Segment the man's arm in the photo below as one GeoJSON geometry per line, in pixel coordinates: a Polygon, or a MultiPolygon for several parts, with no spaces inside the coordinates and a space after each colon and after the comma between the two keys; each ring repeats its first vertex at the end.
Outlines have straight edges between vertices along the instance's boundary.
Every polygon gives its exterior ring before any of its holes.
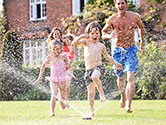
{"type": "Polygon", "coordinates": [[[112,17],[109,17],[103,29],[102,30],[102,39],[111,39],[112,38],[110,34],[108,34],[109,31],[112,26],[111,19],[112,21],[112,17]]]}
{"type": "Polygon", "coordinates": [[[137,25],[139,29],[139,33],[141,38],[141,46],[140,47],[142,51],[142,54],[140,55],[143,55],[145,50],[144,49],[144,37],[145,33],[144,30],[144,26],[139,15],[137,17],[137,25]]]}

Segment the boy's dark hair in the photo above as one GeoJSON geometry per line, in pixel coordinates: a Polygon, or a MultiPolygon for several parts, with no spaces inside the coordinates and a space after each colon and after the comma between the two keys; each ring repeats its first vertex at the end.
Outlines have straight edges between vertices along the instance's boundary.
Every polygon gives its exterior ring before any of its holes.
{"type": "Polygon", "coordinates": [[[98,28],[100,33],[100,36],[102,36],[101,29],[102,31],[102,29],[99,23],[93,22],[92,22],[88,24],[85,30],[86,31],[84,32],[89,34],[91,32],[92,28],[98,28]]]}
{"type": "MultiPolygon", "coordinates": [[[[114,0],[114,2],[115,4],[117,0],[114,0]]],[[[125,1],[127,5],[127,0],[125,0],[125,1]]]]}

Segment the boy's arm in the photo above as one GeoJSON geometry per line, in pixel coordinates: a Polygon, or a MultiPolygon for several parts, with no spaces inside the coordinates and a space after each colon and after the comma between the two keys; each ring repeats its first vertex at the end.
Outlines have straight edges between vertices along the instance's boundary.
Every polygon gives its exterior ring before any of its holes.
{"type": "Polygon", "coordinates": [[[103,55],[107,60],[115,65],[117,69],[123,69],[121,64],[120,64],[116,61],[106,52],[106,48],[104,44],[102,46],[103,49],[102,52],[103,55]]]}
{"type": "Polygon", "coordinates": [[[44,72],[46,66],[49,61],[50,61],[49,56],[47,57],[46,58],[44,62],[41,67],[38,79],[35,81],[35,83],[42,82],[42,76],[44,72]]]}
{"type": "Polygon", "coordinates": [[[72,41],[71,45],[74,46],[78,46],[82,44],[85,45],[86,44],[86,40],[83,38],[87,38],[88,36],[84,34],[83,34],[79,36],[74,39],[74,41],[72,41]]]}

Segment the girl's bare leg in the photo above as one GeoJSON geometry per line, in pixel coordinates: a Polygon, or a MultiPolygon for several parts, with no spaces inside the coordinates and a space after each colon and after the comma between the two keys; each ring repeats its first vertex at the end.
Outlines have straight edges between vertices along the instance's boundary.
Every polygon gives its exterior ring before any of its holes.
{"type": "Polygon", "coordinates": [[[59,93],[60,99],[59,97],[60,105],[60,106],[63,111],[66,107],[66,103],[65,105],[67,99],[66,96],[66,90],[67,92],[66,88],[67,90],[66,85],[66,81],[62,83],[60,83],[61,85],[59,87],[59,93]]]}
{"type": "Polygon", "coordinates": [[[56,102],[57,90],[57,84],[52,82],[50,82],[51,93],[50,106],[50,116],[54,116],[54,111],[56,102]]]}
{"type": "Polygon", "coordinates": [[[93,82],[89,84],[87,88],[88,88],[88,99],[90,107],[91,114],[90,114],[92,118],[94,115],[94,102],[95,90],[95,86],[94,82],[93,82]]]}
{"type": "Polygon", "coordinates": [[[71,80],[70,78],[67,82],[67,86],[66,97],[68,99],[70,95],[70,88],[71,80]]]}
{"type": "Polygon", "coordinates": [[[94,70],[91,77],[92,77],[92,79],[96,86],[99,92],[100,96],[100,101],[103,102],[106,100],[103,89],[102,84],[100,78],[101,74],[98,70],[94,70]]]}

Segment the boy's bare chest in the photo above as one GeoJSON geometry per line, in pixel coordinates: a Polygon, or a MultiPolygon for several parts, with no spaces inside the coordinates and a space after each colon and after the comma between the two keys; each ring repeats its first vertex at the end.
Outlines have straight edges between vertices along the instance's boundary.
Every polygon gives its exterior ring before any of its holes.
{"type": "Polygon", "coordinates": [[[97,44],[90,44],[83,49],[85,49],[85,53],[88,55],[92,55],[91,56],[93,55],[94,56],[102,54],[101,53],[101,46],[97,44]]]}

